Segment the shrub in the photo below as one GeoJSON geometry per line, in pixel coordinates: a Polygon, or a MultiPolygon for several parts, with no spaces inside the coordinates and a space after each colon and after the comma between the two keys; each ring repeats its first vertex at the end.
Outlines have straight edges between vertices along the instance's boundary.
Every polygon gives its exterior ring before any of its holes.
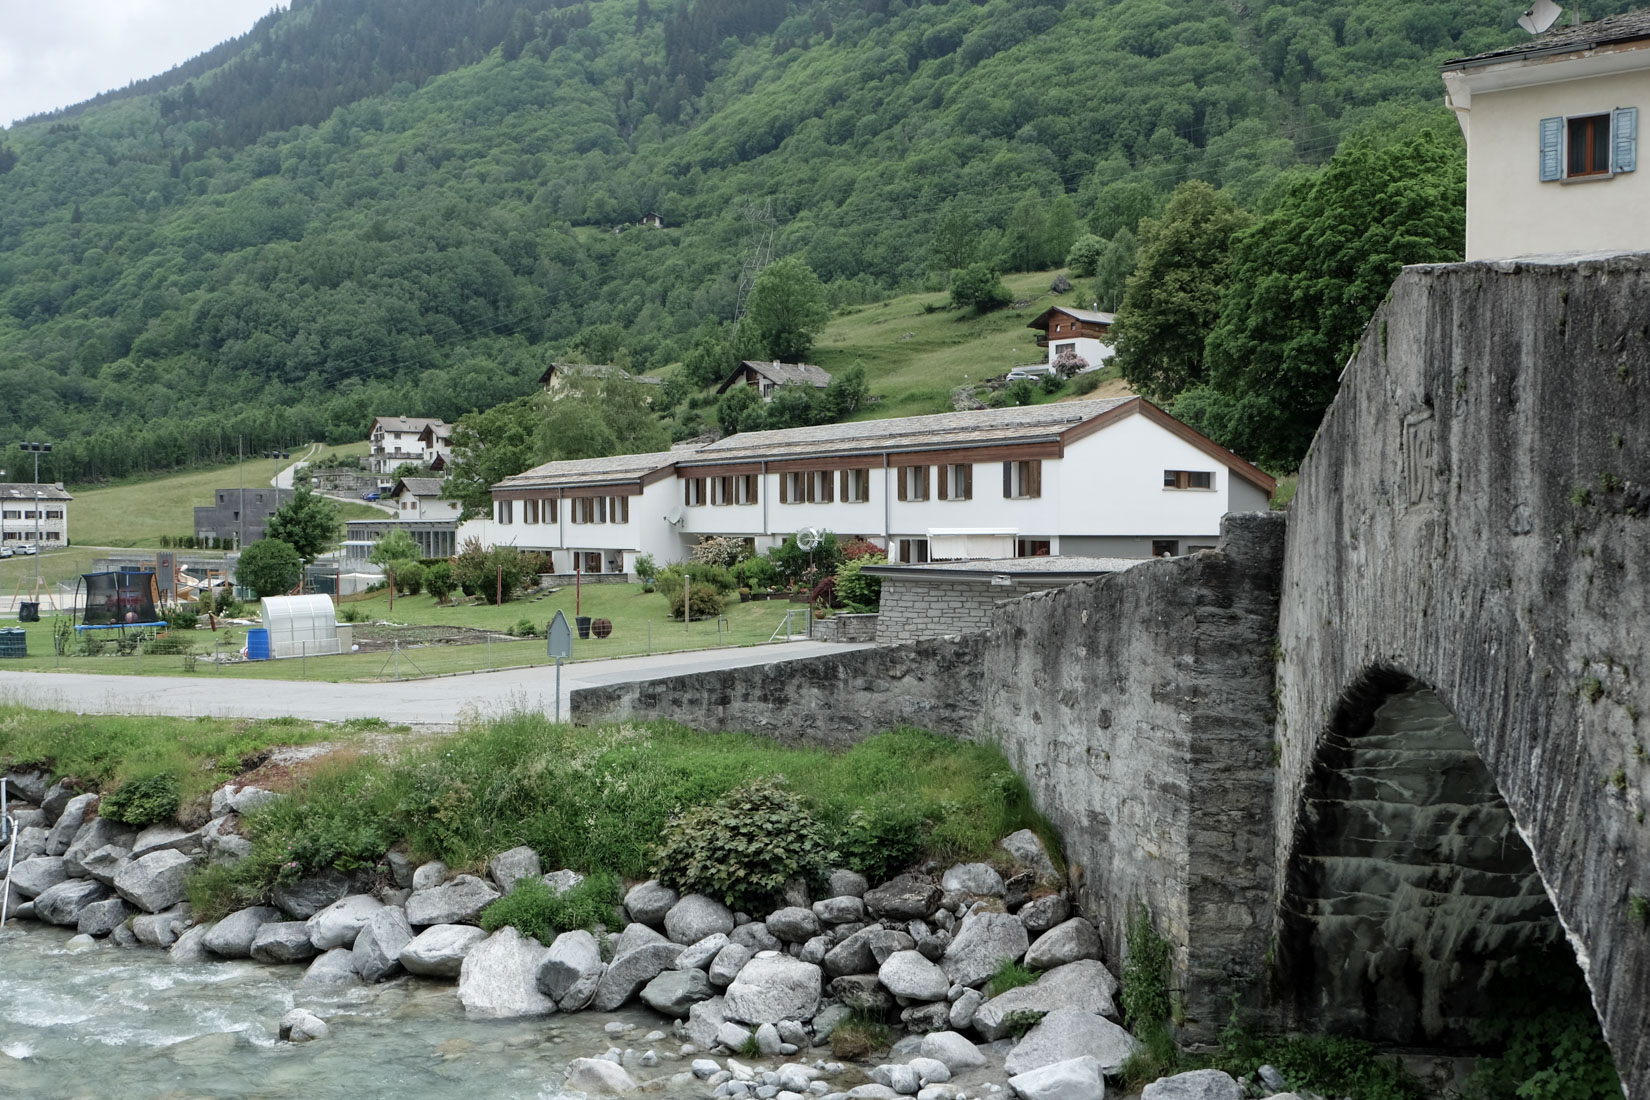
{"type": "MultiPolygon", "coordinates": [[[[725,597],[710,585],[692,584],[689,590],[689,606],[692,617],[696,619],[711,618],[721,615],[725,609],[725,597]]],[[[667,589],[671,617],[680,620],[684,618],[684,594],[680,587],[672,587],[667,589]]]]}
{"type": "Polygon", "coordinates": [[[864,538],[857,536],[842,544],[841,550],[844,561],[852,561],[857,559],[874,555],[879,555],[883,561],[887,560],[883,548],[864,538]]]}
{"type": "Polygon", "coordinates": [[[836,597],[845,604],[872,606],[879,604],[881,577],[862,575],[862,566],[887,563],[886,556],[879,554],[860,556],[845,562],[836,572],[836,597]]]}
{"type": "Polygon", "coordinates": [[[972,307],[979,313],[984,313],[1005,307],[1013,301],[1012,295],[1003,283],[997,270],[983,262],[967,266],[953,277],[950,292],[950,301],[954,309],[972,307]]]}
{"type": "Polygon", "coordinates": [[[1046,1013],[1042,1011],[1026,1009],[1008,1013],[1003,1019],[1007,1034],[1016,1039],[1021,1038],[1041,1022],[1046,1013]]]}
{"type": "Polygon", "coordinates": [[[719,897],[731,908],[765,913],[780,896],[786,880],[798,874],[817,882],[836,857],[825,843],[820,824],[798,796],[784,787],[780,778],[765,778],[735,789],[710,804],[696,807],[669,822],[656,851],[655,870],[661,882],[681,890],[719,897]]]}
{"type": "Polygon", "coordinates": [[[1057,393],[1064,384],[1064,379],[1059,373],[1052,373],[1043,377],[1040,381],[1039,386],[1045,394],[1050,395],[1057,393]]]}
{"type": "Polygon", "coordinates": [[[194,653],[195,640],[191,633],[172,632],[151,638],[142,643],[142,651],[147,654],[162,655],[173,655],[194,653]]]}
{"type": "Polygon", "coordinates": [[[918,859],[923,852],[926,823],[921,813],[903,799],[877,805],[857,807],[837,835],[836,845],[842,865],[880,883],[893,877],[918,859]]]}
{"type": "Polygon", "coordinates": [[[1129,1025],[1139,1036],[1143,1028],[1167,1023],[1172,1011],[1169,988],[1170,945],[1156,930],[1144,905],[1137,902],[1128,915],[1126,927],[1127,951],[1123,969],[1123,989],[1119,1001],[1129,1025]]]}
{"type": "Polygon", "coordinates": [[[137,827],[145,827],[159,822],[171,820],[176,816],[181,802],[180,786],[177,777],[171,773],[161,772],[122,783],[118,788],[102,797],[99,806],[100,816],[137,827]]]}
{"type": "Polygon", "coordinates": [[[531,619],[521,618],[510,628],[509,632],[512,636],[525,638],[534,636],[537,631],[535,623],[531,619]]]}
{"type": "Polygon", "coordinates": [[[855,1011],[849,1018],[841,1022],[831,1035],[830,1043],[833,1055],[840,1059],[858,1060],[878,1051],[888,1049],[894,1040],[892,1030],[881,1020],[863,1011],[855,1011]]]}
{"type": "Polygon", "coordinates": [[[634,564],[634,571],[637,577],[645,584],[651,584],[659,571],[656,561],[650,553],[642,553],[637,555],[634,564]]]}
{"type": "Polygon", "coordinates": [[[358,606],[351,604],[339,606],[337,618],[341,621],[347,623],[355,623],[363,621],[367,618],[366,612],[358,606]]]}
{"type": "Polygon", "coordinates": [[[770,558],[764,555],[748,558],[738,563],[731,569],[735,579],[741,582],[742,586],[755,591],[765,591],[779,583],[779,572],[770,558]]]}
{"type": "Polygon", "coordinates": [[[394,571],[396,589],[399,594],[408,596],[420,594],[425,583],[426,569],[417,562],[408,560],[394,563],[394,571]]]}
{"type": "Polygon", "coordinates": [[[441,603],[445,603],[456,587],[451,564],[446,561],[441,561],[427,567],[424,577],[424,588],[441,603]]]}
{"type": "Polygon", "coordinates": [[[1035,398],[1035,388],[1029,379],[1020,379],[1013,382],[1002,391],[1007,394],[1010,402],[1017,406],[1028,406],[1032,404],[1035,398]]]}
{"type": "Polygon", "coordinates": [[[592,875],[568,890],[559,894],[539,877],[520,879],[508,894],[487,906],[480,916],[481,927],[490,933],[508,925],[548,946],[560,932],[593,928],[597,925],[614,926],[619,922],[616,907],[621,897],[619,881],[615,875],[603,873],[592,875]]]}
{"type": "Polygon", "coordinates": [[[691,562],[673,564],[659,574],[656,579],[658,588],[667,594],[674,592],[679,595],[685,579],[690,579],[694,585],[706,585],[723,594],[733,594],[740,586],[739,581],[732,570],[724,567],[702,563],[691,562]]]}
{"type": "Polygon", "coordinates": [[[1071,382],[1071,389],[1074,394],[1082,395],[1092,393],[1102,382],[1102,371],[1091,371],[1074,376],[1071,382]]]}
{"type": "Polygon", "coordinates": [[[842,561],[842,549],[835,532],[822,532],[818,545],[812,551],[804,551],[798,546],[795,534],[788,537],[784,543],[768,552],[782,580],[787,583],[796,583],[811,586],[824,576],[834,574],[842,561]]]}
{"type": "Polygon", "coordinates": [[[201,608],[198,604],[191,603],[177,603],[164,613],[165,620],[170,628],[176,630],[193,630],[197,627],[201,608]]]}
{"type": "Polygon", "coordinates": [[[225,586],[218,589],[213,597],[213,608],[216,614],[221,615],[230,614],[232,610],[240,609],[240,602],[235,596],[232,587],[225,586]]]}
{"type": "Polygon", "coordinates": [[[691,549],[690,558],[691,562],[730,568],[750,555],[750,550],[744,539],[730,536],[710,536],[703,539],[691,549]]]}

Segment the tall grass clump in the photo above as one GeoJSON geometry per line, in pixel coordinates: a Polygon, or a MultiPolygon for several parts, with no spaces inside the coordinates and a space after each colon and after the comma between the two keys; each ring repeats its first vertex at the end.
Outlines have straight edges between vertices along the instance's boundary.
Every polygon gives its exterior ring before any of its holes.
{"type": "Polygon", "coordinates": [[[558,893],[540,878],[529,877],[519,880],[508,894],[487,906],[480,918],[481,928],[491,932],[508,925],[548,946],[560,932],[582,929],[592,929],[596,926],[616,927],[619,917],[618,908],[622,895],[619,879],[610,873],[597,872],[564,892],[558,893]]]}

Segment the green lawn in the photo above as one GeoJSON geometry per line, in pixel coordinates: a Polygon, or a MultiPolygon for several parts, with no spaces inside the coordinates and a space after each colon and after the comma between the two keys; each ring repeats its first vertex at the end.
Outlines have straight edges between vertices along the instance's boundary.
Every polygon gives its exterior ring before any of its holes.
{"type": "MultiPolygon", "coordinates": [[[[392,610],[385,592],[343,606],[362,610],[366,619],[412,625],[464,627],[497,632],[486,642],[408,646],[397,657],[393,651],[220,665],[205,659],[191,663],[179,654],[116,654],[114,644],[116,632],[93,632],[91,637],[106,639],[107,651],[99,656],[83,655],[83,638],[71,643],[69,654],[56,655],[50,611],[40,624],[20,624],[27,632],[28,658],[0,661],[0,670],[50,670],[137,675],[190,675],[330,681],[362,681],[549,664],[543,630],[558,609],[574,620],[574,589],[568,588],[552,595],[494,605],[440,606],[429,596],[397,597],[392,610]],[[531,620],[540,634],[532,638],[512,639],[502,633],[523,619],[531,620]]],[[[802,605],[777,600],[730,604],[723,619],[686,624],[670,620],[664,596],[630,585],[590,585],[582,591],[582,614],[611,620],[615,629],[607,639],[574,640],[574,660],[766,643],[789,610],[798,610],[796,631],[803,630],[802,605]]],[[[234,655],[245,645],[245,627],[226,626],[217,632],[198,630],[191,635],[197,654],[234,655]]]]}
{"type": "Polygon", "coordinates": [[[1003,374],[1014,366],[1046,362],[1046,351],[1036,344],[1036,332],[1026,327],[1033,318],[1054,304],[1087,308],[1080,289],[1057,296],[1047,290],[1058,271],[1004,276],[1004,282],[1017,299],[1029,304],[982,315],[949,309],[946,291],[905,295],[872,305],[844,307],[835,314],[817,341],[810,360],[836,372],[859,360],[865,364],[873,395],[882,399],[857,418],[865,420],[951,411],[951,392],[960,386],[1003,374]]]}
{"type": "MultiPolygon", "coordinates": [[[[291,460],[249,459],[245,462],[104,487],[73,491],[69,520],[71,539],[75,545],[97,547],[158,547],[161,539],[194,533],[194,507],[211,504],[214,490],[233,487],[269,487],[273,476],[311,449],[305,447],[293,450],[291,460]]],[[[367,518],[384,514],[361,503],[340,504],[342,518],[367,518]]],[[[335,454],[357,455],[366,453],[366,441],[337,447],[317,448],[313,457],[335,454]]]]}

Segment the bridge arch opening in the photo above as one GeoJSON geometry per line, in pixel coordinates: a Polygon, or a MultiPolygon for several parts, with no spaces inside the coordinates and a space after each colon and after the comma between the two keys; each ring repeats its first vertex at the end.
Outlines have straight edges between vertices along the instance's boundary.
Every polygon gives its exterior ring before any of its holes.
{"type": "Polygon", "coordinates": [[[1345,694],[1319,744],[1304,786],[1280,916],[1276,974],[1284,1012],[1302,1030],[1352,1036],[1401,1047],[1496,1052],[1506,1039],[1510,1018],[1520,1012],[1566,1012],[1597,1036],[1598,1028],[1582,975],[1528,848],[1498,787],[1461,723],[1432,689],[1399,671],[1373,670],[1345,694]]]}

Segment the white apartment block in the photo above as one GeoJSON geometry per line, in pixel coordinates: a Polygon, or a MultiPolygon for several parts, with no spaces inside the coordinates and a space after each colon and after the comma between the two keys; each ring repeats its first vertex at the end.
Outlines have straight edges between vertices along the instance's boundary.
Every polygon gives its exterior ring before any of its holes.
{"type": "Polygon", "coordinates": [[[22,544],[33,544],[47,549],[68,545],[69,537],[67,514],[67,505],[72,499],[61,484],[8,483],[0,485],[0,546],[15,548],[22,544]]]}
{"type": "Polygon", "coordinates": [[[462,509],[460,502],[441,499],[443,480],[439,478],[403,478],[398,480],[392,490],[384,497],[384,501],[396,509],[397,518],[407,520],[458,520],[462,509]]]}
{"type": "Polygon", "coordinates": [[[384,478],[406,463],[438,467],[451,460],[450,436],[452,428],[444,421],[432,418],[377,417],[369,433],[369,472],[384,478]]]}
{"type": "Polygon", "coordinates": [[[493,486],[494,516],[484,527],[465,526],[488,542],[551,552],[557,572],[631,573],[637,553],[650,553],[660,565],[686,558],[691,547],[709,535],[743,538],[759,553],[808,527],[869,539],[888,548],[893,560],[910,562],[1052,555],[1143,558],[1213,547],[1225,513],[1267,509],[1274,479],[1137,396],[745,433],[694,449],[545,464],[493,486]]]}

